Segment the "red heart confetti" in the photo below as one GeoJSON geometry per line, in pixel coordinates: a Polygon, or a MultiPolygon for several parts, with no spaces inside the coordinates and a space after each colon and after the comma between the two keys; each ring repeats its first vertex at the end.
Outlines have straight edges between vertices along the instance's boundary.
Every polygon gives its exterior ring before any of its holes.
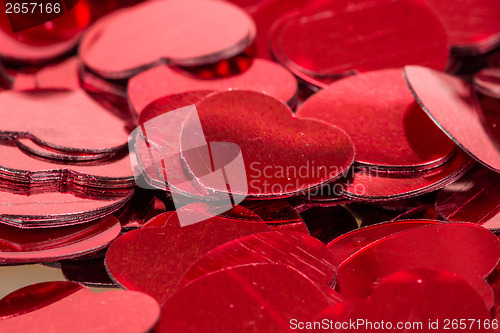
{"type": "Polygon", "coordinates": [[[128,289],[144,292],[152,296],[162,305],[175,292],[178,283],[185,271],[197,260],[206,253],[218,246],[232,240],[247,235],[267,231],[268,227],[263,223],[244,222],[213,217],[209,220],[183,227],[171,224],[164,227],[152,227],[131,231],[123,235],[111,244],[106,256],[106,266],[113,279],[120,285],[128,289]]]}
{"type": "Polygon", "coordinates": [[[486,229],[472,224],[464,223],[441,223],[412,229],[398,233],[371,243],[360,250],[346,260],[338,267],[337,280],[340,293],[347,298],[360,297],[369,295],[374,286],[383,278],[397,271],[416,268],[429,268],[445,270],[456,273],[469,282],[484,299],[487,306],[491,307],[493,303],[493,296],[490,288],[483,279],[491,272],[497,264],[500,257],[500,242],[493,234],[486,229]],[[404,258],[399,255],[405,253],[404,258]]]}
{"type": "Polygon", "coordinates": [[[196,0],[188,1],[174,0],[176,1],[152,1],[141,4],[129,9],[123,9],[100,20],[87,31],[80,46],[79,53],[85,65],[102,76],[112,78],[125,78],[137,73],[143,68],[154,65],[163,60],[181,65],[198,65],[212,63],[239,53],[251,43],[255,35],[255,26],[250,17],[236,6],[223,2],[209,2],[196,0]],[[170,31],[167,35],[164,31],[170,31]],[[145,34],[148,38],[144,39],[145,34]]]}

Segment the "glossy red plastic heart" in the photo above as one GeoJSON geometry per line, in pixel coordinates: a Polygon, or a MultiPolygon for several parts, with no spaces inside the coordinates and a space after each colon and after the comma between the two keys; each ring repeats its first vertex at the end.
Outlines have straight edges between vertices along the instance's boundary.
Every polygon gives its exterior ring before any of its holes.
{"type": "Polygon", "coordinates": [[[454,182],[467,172],[474,163],[465,153],[458,149],[451,159],[443,165],[434,169],[422,171],[416,173],[408,172],[386,172],[371,168],[358,167],[354,167],[353,177],[346,180],[342,185],[343,196],[350,198],[369,202],[410,198],[434,191],[454,182]]]}
{"type": "Polygon", "coordinates": [[[25,230],[1,224],[0,225],[0,263],[6,264],[21,263],[28,263],[48,261],[54,261],[81,256],[96,251],[107,246],[114,239],[118,236],[121,230],[121,226],[116,218],[111,216],[95,222],[62,228],[39,229],[33,230],[25,230]]]}
{"type": "MultiPolygon", "coordinates": [[[[264,198],[287,197],[322,185],[335,180],[342,176],[342,172],[351,165],[354,157],[354,150],[351,140],[342,130],[319,121],[295,118],[289,108],[282,102],[264,94],[250,91],[226,91],[212,94],[203,99],[196,106],[205,137],[207,142],[230,142],[239,146],[244,161],[247,177],[248,193],[244,193],[250,198],[264,198]],[[283,153],[283,146],[287,146],[286,154],[283,153]]],[[[199,182],[202,175],[199,171],[206,170],[196,153],[183,148],[191,145],[192,133],[190,125],[185,123],[181,136],[181,157],[199,182]]],[[[227,188],[212,189],[221,192],[228,192],[227,188]]],[[[232,190],[232,194],[240,194],[232,190]]],[[[199,184],[206,188],[206,184],[199,184]]]]}
{"type": "Polygon", "coordinates": [[[5,120],[0,124],[0,134],[27,137],[40,144],[57,150],[87,153],[100,153],[114,151],[125,148],[128,140],[128,135],[121,120],[111,114],[81,91],[40,90],[27,92],[0,92],[0,117],[5,120]]]}
{"type": "Polygon", "coordinates": [[[273,55],[284,65],[303,78],[308,82],[307,76],[321,79],[325,77],[337,77],[351,74],[355,72],[363,72],[386,68],[396,68],[411,64],[424,65],[441,70],[445,67],[448,57],[447,40],[445,30],[433,12],[422,1],[406,0],[373,2],[368,0],[360,1],[343,0],[339,1],[327,1],[302,11],[293,12],[279,20],[274,26],[270,34],[270,44],[273,55]]]}
{"type": "Polygon", "coordinates": [[[373,332],[377,326],[377,331],[386,332],[395,331],[411,333],[420,331],[427,332],[439,331],[460,332],[492,332],[492,320],[489,311],[481,297],[468,282],[452,272],[422,268],[399,271],[385,278],[377,285],[368,299],[364,299],[353,302],[350,306],[346,304],[338,304],[326,309],[320,314],[319,318],[331,320],[335,323],[339,322],[352,321],[360,324],[352,331],[373,332]]]}
{"type": "Polygon", "coordinates": [[[162,307],[161,320],[156,330],[161,333],[168,332],[190,331],[195,332],[290,332],[290,321],[294,319],[301,321],[310,320],[320,311],[331,303],[317,286],[302,274],[289,266],[270,264],[258,264],[230,268],[207,275],[195,281],[181,289],[162,307]]]}
{"type": "Polygon", "coordinates": [[[500,257],[500,242],[496,236],[486,229],[479,226],[467,223],[440,223],[411,229],[375,241],[361,249],[340,265],[337,272],[337,281],[340,293],[347,298],[363,297],[369,295],[375,285],[382,279],[398,271],[416,268],[428,268],[451,271],[457,274],[469,282],[483,298],[489,308],[493,303],[493,296],[490,288],[484,279],[496,266],[500,257]]]}
{"type": "Polygon", "coordinates": [[[446,220],[456,222],[467,222],[479,224],[486,228],[494,230],[500,229],[500,175],[483,168],[476,168],[467,175],[456,182],[445,187],[439,191],[436,201],[436,209],[446,220]]]}
{"type": "Polygon", "coordinates": [[[413,66],[406,66],[405,71],[406,79],[411,90],[420,105],[434,121],[451,139],[471,156],[481,163],[495,171],[500,173],[500,152],[498,138],[498,128],[490,128],[496,132],[490,134],[482,122],[482,114],[475,94],[471,86],[458,78],[423,67],[413,66]]]}
{"type": "Polygon", "coordinates": [[[350,257],[365,247],[378,240],[395,234],[404,231],[414,228],[432,224],[440,223],[439,221],[419,220],[406,220],[408,221],[392,222],[386,222],[368,226],[354,230],[338,237],[329,243],[327,245],[333,256],[332,264],[336,266],[340,265],[350,257]]]}
{"type": "Polygon", "coordinates": [[[173,224],[171,219],[165,227],[153,227],[134,230],[123,235],[112,243],[107,253],[105,262],[109,273],[116,282],[125,288],[144,292],[152,296],[162,304],[175,292],[178,283],[185,271],[195,262],[206,253],[220,245],[237,238],[256,233],[268,231],[267,225],[263,223],[255,223],[232,220],[217,217],[213,217],[205,221],[183,227],[173,224]]]}
{"type": "Polygon", "coordinates": [[[484,53],[498,46],[500,42],[500,8],[497,1],[493,0],[467,0],[458,2],[451,0],[426,0],[427,4],[436,11],[439,18],[443,23],[449,38],[449,42],[454,49],[463,54],[473,54],[484,53]]]}
{"type": "Polygon", "coordinates": [[[0,316],[4,319],[0,321],[0,330],[5,332],[10,331],[35,332],[43,331],[60,332],[68,332],[68,329],[77,332],[109,332],[113,331],[130,332],[145,332],[153,328],[160,315],[160,309],[157,303],[150,297],[141,293],[130,291],[119,290],[100,293],[94,293],[88,289],[76,283],[59,281],[35,284],[18,290],[8,295],[0,301],[0,316]],[[134,307],[133,315],[128,311],[134,307]]]}
{"type": "Polygon", "coordinates": [[[153,101],[163,96],[180,94],[195,90],[202,90],[221,91],[233,89],[248,90],[263,92],[268,94],[292,106],[295,105],[295,100],[297,93],[297,82],[293,75],[276,63],[261,59],[254,59],[251,64],[250,67],[239,74],[221,78],[209,79],[201,79],[167,66],[159,66],[139,74],[130,79],[128,86],[128,92],[131,103],[136,112],[140,113],[143,108],[153,101]]]}
{"type": "Polygon", "coordinates": [[[75,196],[74,194],[68,193],[52,192],[42,191],[42,193],[20,194],[9,193],[2,190],[0,193],[0,223],[22,228],[40,228],[53,227],[77,224],[88,222],[107,216],[121,207],[130,200],[134,190],[128,190],[126,195],[117,197],[112,196],[96,198],[89,197],[87,198],[75,196]]]}
{"type": "Polygon", "coordinates": [[[299,118],[305,117],[321,120],[344,129],[353,141],[356,151],[355,159],[357,163],[382,167],[390,169],[428,169],[441,165],[450,157],[455,147],[454,143],[436,126],[415,101],[406,83],[402,69],[390,69],[359,74],[342,79],[315,94],[304,103],[296,113],[299,118]]]}
{"type": "Polygon", "coordinates": [[[264,263],[288,265],[299,271],[321,288],[334,284],[335,267],[331,264],[332,256],[324,244],[315,238],[301,233],[286,231],[270,231],[270,232],[255,234],[233,240],[210,251],[194,263],[186,272],[178,284],[182,287],[195,280],[213,272],[220,271],[232,267],[264,263]]]}
{"type": "Polygon", "coordinates": [[[129,9],[123,9],[105,17],[92,26],[84,36],[78,52],[86,66],[106,78],[124,78],[129,77],[145,68],[165,61],[181,65],[198,65],[210,63],[238,54],[250,44],[255,37],[255,25],[249,16],[243,11],[230,3],[193,0],[187,1],[176,0],[172,1],[149,1],[129,9]]]}

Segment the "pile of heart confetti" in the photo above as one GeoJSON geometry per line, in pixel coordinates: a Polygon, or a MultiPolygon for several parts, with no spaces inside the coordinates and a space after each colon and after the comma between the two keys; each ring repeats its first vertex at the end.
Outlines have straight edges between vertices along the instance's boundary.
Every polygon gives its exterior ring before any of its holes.
{"type": "Polygon", "coordinates": [[[37,1],[31,11],[22,11],[27,2],[6,0],[0,3],[0,261],[0,285],[6,284],[1,272],[25,265],[59,271],[66,281],[39,281],[9,290],[0,298],[0,332],[500,332],[500,106],[500,5],[497,0],[113,0],[37,1]],[[45,22],[30,15],[37,10],[47,10],[45,22]],[[58,5],[65,11],[48,13],[58,5]]]}

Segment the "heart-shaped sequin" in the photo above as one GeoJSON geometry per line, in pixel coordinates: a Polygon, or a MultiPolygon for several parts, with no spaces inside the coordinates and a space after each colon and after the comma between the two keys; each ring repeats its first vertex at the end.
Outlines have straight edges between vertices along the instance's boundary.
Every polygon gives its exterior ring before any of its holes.
{"type": "Polygon", "coordinates": [[[493,303],[493,296],[490,288],[484,279],[496,266],[500,257],[500,243],[497,237],[486,229],[479,226],[467,223],[441,223],[410,229],[379,240],[371,243],[360,250],[346,260],[338,267],[337,280],[340,293],[348,298],[368,296],[373,287],[383,278],[397,271],[416,268],[429,268],[445,270],[456,273],[469,282],[483,298],[487,306],[491,307],[493,303]],[[405,253],[404,258],[400,253],[405,253]]]}
{"type": "Polygon", "coordinates": [[[162,304],[175,292],[178,283],[185,271],[195,262],[206,253],[220,245],[237,238],[256,233],[267,231],[269,227],[264,223],[256,223],[225,219],[225,218],[214,217],[205,221],[183,227],[179,224],[175,225],[171,223],[162,227],[150,227],[131,231],[121,236],[111,244],[106,256],[106,266],[113,279],[120,285],[128,289],[144,292],[152,296],[162,304]]]}
{"type": "MultiPolygon", "coordinates": [[[[198,116],[207,142],[230,142],[238,145],[245,165],[248,191],[247,196],[256,198],[275,197],[286,197],[315,188],[338,179],[351,164],[354,156],[354,151],[351,140],[342,130],[319,121],[295,118],[289,108],[283,103],[267,95],[250,91],[226,91],[212,94],[200,101],[196,106],[198,116]],[[283,154],[283,144],[288,144],[293,143],[283,154]]],[[[188,121],[181,132],[181,157],[202,187],[212,186],[202,183],[204,164],[210,161],[200,160],[198,150],[189,150],[182,147],[193,147],[191,125],[188,121]]],[[[227,191],[227,188],[211,188],[212,191],[227,191]]],[[[232,194],[239,195],[238,191],[232,190],[232,194]]],[[[229,178],[240,175],[228,175],[229,178]]]]}

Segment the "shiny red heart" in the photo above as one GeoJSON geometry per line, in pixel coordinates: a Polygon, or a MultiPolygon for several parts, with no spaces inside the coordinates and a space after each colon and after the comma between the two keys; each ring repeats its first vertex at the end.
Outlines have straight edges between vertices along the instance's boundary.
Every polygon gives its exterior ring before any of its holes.
{"type": "Polygon", "coordinates": [[[234,5],[224,2],[189,1],[177,0],[173,1],[150,1],[109,15],[95,23],[86,33],[80,46],[79,53],[85,65],[100,75],[110,78],[126,78],[146,68],[164,61],[182,65],[198,65],[212,63],[239,53],[251,43],[255,36],[255,25],[249,16],[234,5]]]}
{"type": "Polygon", "coordinates": [[[500,243],[496,236],[486,229],[479,226],[467,223],[439,223],[415,228],[383,238],[366,246],[347,259],[338,267],[337,280],[340,293],[347,298],[363,297],[369,295],[376,284],[382,279],[397,271],[418,268],[429,268],[453,272],[459,275],[471,284],[481,296],[488,307],[493,305],[493,296],[490,288],[484,279],[496,266],[500,257],[500,243]]]}
{"type": "MultiPolygon", "coordinates": [[[[320,186],[338,179],[351,164],[354,156],[354,151],[351,140],[344,132],[333,126],[318,121],[306,119],[297,119],[285,104],[267,95],[250,91],[229,91],[210,94],[196,105],[206,142],[230,142],[239,146],[246,170],[248,193],[244,193],[250,198],[263,198],[288,197],[320,186]],[[286,153],[282,149],[287,146],[286,153]]],[[[197,153],[181,149],[181,155],[187,166],[199,181],[201,175],[197,170],[206,170],[197,153]]],[[[184,126],[181,136],[181,148],[191,146],[192,132],[189,124],[184,126]]],[[[211,190],[227,192],[227,189],[218,188],[211,190]]],[[[208,186],[200,183],[202,187],[208,186]]]]}
{"type": "Polygon", "coordinates": [[[297,112],[299,118],[305,117],[321,120],[341,128],[346,131],[353,141],[356,151],[355,159],[357,163],[390,169],[390,170],[415,169],[421,170],[434,168],[446,162],[452,155],[455,145],[432,121],[415,101],[406,83],[402,69],[389,69],[359,74],[339,80],[307,99],[297,112]]]}
{"type": "Polygon", "coordinates": [[[88,289],[76,283],[59,281],[35,284],[18,290],[8,295],[0,301],[0,330],[5,332],[10,331],[35,332],[45,331],[56,332],[68,332],[68,330],[76,332],[110,332],[114,331],[127,332],[145,332],[151,330],[160,316],[160,309],[156,301],[147,295],[137,292],[119,290],[100,293],[93,293],[88,289]],[[129,312],[133,308],[133,315],[129,312]]]}
{"type": "Polygon", "coordinates": [[[367,246],[376,241],[395,234],[401,232],[414,228],[432,224],[440,223],[439,221],[419,220],[407,220],[409,221],[392,222],[388,222],[368,226],[354,230],[336,238],[327,245],[333,256],[332,265],[339,266],[353,255],[367,246]]]}
{"type": "Polygon", "coordinates": [[[355,166],[352,170],[352,178],[348,178],[345,182],[339,185],[343,196],[350,198],[369,202],[376,201],[383,201],[410,198],[434,191],[454,182],[467,172],[473,165],[473,161],[461,150],[457,149],[449,161],[437,168],[413,173],[402,172],[398,173],[385,172],[377,169],[355,166]]]}
{"type": "Polygon", "coordinates": [[[75,153],[107,153],[122,149],[126,146],[128,139],[128,134],[122,121],[110,113],[81,91],[40,90],[27,92],[1,92],[0,97],[0,116],[3,120],[0,126],[0,135],[8,135],[22,137],[27,137],[39,144],[57,150],[75,153]]]}
{"type": "Polygon", "coordinates": [[[68,187],[70,183],[78,185],[112,189],[115,188],[130,188],[135,185],[133,173],[128,155],[122,157],[108,162],[100,161],[98,165],[97,163],[80,165],[60,162],[56,164],[54,161],[47,161],[30,156],[23,152],[18,147],[5,145],[0,142],[0,167],[2,171],[0,178],[23,183],[38,184],[58,182],[61,188],[68,187]]]}
{"type": "Polygon", "coordinates": [[[268,227],[263,223],[256,223],[233,220],[217,217],[213,217],[205,221],[183,227],[172,219],[164,227],[153,227],[138,229],[124,234],[112,243],[107,253],[105,262],[109,273],[116,282],[125,288],[144,292],[152,296],[162,304],[175,292],[178,283],[185,271],[195,262],[206,253],[220,245],[237,238],[256,233],[267,231],[268,227]]]}
{"type": "Polygon", "coordinates": [[[426,0],[427,4],[436,11],[446,30],[450,43],[455,50],[463,54],[473,54],[484,53],[494,48],[500,44],[500,8],[496,0],[467,0],[458,2],[451,0],[426,0]]]}
{"type": "Polygon", "coordinates": [[[101,197],[96,198],[88,197],[78,197],[71,193],[49,192],[45,189],[40,193],[33,193],[29,195],[5,192],[4,190],[0,191],[0,223],[22,228],[40,228],[53,227],[83,223],[91,221],[107,216],[122,207],[125,203],[129,201],[134,191],[128,189],[126,194],[122,196],[117,196],[101,197]]]}

